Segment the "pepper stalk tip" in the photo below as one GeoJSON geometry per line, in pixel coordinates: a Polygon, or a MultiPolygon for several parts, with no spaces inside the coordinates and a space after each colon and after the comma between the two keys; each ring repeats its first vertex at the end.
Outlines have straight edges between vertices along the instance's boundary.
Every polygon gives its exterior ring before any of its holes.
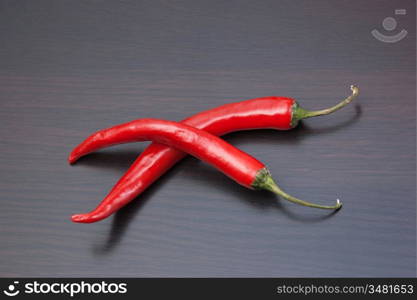
{"type": "Polygon", "coordinates": [[[355,85],[351,85],[350,88],[352,92],[351,95],[346,98],[342,101],[335,105],[329,108],[321,110],[311,111],[305,109],[296,104],[295,105],[293,109],[293,113],[292,120],[291,122],[294,127],[300,120],[312,117],[330,114],[342,108],[347,105],[351,102],[358,96],[359,92],[359,88],[355,85]]]}

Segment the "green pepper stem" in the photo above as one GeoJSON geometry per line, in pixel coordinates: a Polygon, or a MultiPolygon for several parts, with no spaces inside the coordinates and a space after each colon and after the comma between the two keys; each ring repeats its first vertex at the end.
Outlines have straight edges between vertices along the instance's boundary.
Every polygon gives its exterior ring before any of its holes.
{"type": "Polygon", "coordinates": [[[345,106],[351,102],[358,96],[359,92],[359,90],[357,86],[351,85],[352,94],[342,101],[336,105],[332,107],[326,109],[314,111],[309,111],[302,108],[298,106],[294,115],[294,118],[298,120],[304,119],[312,117],[330,114],[340,109],[345,106]]]}
{"type": "Polygon", "coordinates": [[[255,180],[252,185],[253,188],[258,189],[263,189],[268,190],[289,201],[300,205],[310,207],[324,209],[338,210],[343,206],[339,199],[337,199],[336,204],[331,206],[325,205],[321,205],[305,201],[297,198],[288,194],[281,189],[274,181],[268,170],[266,168],[260,170],[257,175],[255,180]]]}

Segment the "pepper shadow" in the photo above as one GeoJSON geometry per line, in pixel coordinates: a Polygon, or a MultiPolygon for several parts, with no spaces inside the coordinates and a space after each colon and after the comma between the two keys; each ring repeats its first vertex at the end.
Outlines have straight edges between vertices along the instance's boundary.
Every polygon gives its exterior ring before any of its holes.
{"type": "MultiPolygon", "coordinates": [[[[134,200],[118,211],[111,217],[112,219],[110,231],[106,240],[101,245],[96,245],[93,249],[95,254],[103,255],[112,251],[120,242],[132,220],[146,204],[156,191],[168,181],[171,177],[175,177],[178,172],[180,172],[181,164],[187,163],[187,161],[194,158],[186,158],[176,164],[180,166],[178,168],[174,168],[170,170],[156,181],[134,200]]],[[[135,157],[137,157],[137,152],[135,157]]]]}
{"type": "MultiPolygon", "coordinates": [[[[215,189],[223,190],[227,193],[232,193],[244,203],[256,209],[275,209],[284,216],[296,221],[304,223],[309,223],[320,222],[330,218],[335,215],[338,211],[323,211],[319,215],[303,214],[289,207],[296,204],[284,203],[286,200],[280,199],[275,195],[269,192],[263,191],[255,191],[249,190],[237,184],[225,184],[223,175],[209,166],[200,163],[194,158],[185,158],[177,167],[170,170],[154,183],[136,199],[124,207],[114,214],[108,237],[102,244],[94,247],[94,253],[103,255],[112,252],[120,242],[128,227],[132,220],[147,203],[157,189],[178,172],[182,164],[192,163],[191,169],[196,169],[194,164],[198,164],[198,168],[202,168],[198,177],[210,178],[210,183],[215,189]],[[261,200],[258,199],[262,195],[261,200]]],[[[259,130],[232,133],[227,135],[227,141],[235,145],[249,142],[258,143],[271,143],[271,139],[273,138],[274,143],[296,144],[306,137],[314,135],[329,134],[350,126],[359,120],[362,114],[361,105],[355,104],[355,113],[348,119],[333,126],[328,126],[320,128],[309,127],[303,121],[295,128],[291,131],[259,130]]],[[[79,160],[79,163],[83,165],[92,166],[109,169],[127,169],[132,162],[137,158],[138,152],[131,149],[127,149],[120,151],[114,150],[95,153],[86,156],[79,160]]],[[[191,174],[186,175],[189,180],[195,180],[195,173],[191,171],[191,174]]]]}

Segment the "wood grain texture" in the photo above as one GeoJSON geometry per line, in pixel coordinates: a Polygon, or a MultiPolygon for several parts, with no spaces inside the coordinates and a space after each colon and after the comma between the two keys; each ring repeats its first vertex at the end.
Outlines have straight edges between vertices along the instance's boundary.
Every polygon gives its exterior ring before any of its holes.
{"type": "Polygon", "coordinates": [[[176,277],[205,276],[271,277],[276,276],[391,276],[416,276],[416,186],[415,1],[401,1],[408,15],[399,17],[398,25],[408,30],[408,37],[397,44],[384,44],[372,38],[370,31],[398,7],[391,1],[316,1],[0,1],[0,150],[0,276],[152,276],[176,277]],[[111,218],[95,224],[74,224],[69,221],[70,214],[85,212],[96,206],[147,144],[143,143],[119,146],[90,155],[74,166],[67,165],[66,157],[72,148],[93,131],[137,118],[148,117],[178,120],[197,112],[225,103],[269,95],[294,96],[305,108],[318,109],[332,105],[346,96],[353,82],[362,89],[358,101],[334,115],[307,120],[297,129],[286,132],[267,130],[230,134],[224,139],[265,162],[281,186],[290,193],[307,200],[328,203],[340,198],[346,206],[336,214],[300,207],[279,200],[271,194],[246,190],[205,164],[190,157],[180,163],[131,204],[111,218]]]}

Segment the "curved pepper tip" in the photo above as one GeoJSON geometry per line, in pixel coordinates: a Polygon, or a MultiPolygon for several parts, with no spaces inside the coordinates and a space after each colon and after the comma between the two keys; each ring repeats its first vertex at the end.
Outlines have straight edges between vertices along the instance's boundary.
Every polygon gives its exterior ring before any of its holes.
{"type": "Polygon", "coordinates": [[[73,164],[77,161],[78,157],[72,153],[68,156],[68,162],[69,164],[73,164]]]}
{"type": "Polygon", "coordinates": [[[91,223],[91,221],[88,215],[86,214],[76,214],[71,216],[71,220],[74,222],[81,223],[91,223]]]}
{"type": "Polygon", "coordinates": [[[81,214],[75,214],[71,216],[71,218],[72,222],[81,223],[92,223],[97,222],[107,217],[109,215],[103,214],[98,214],[93,212],[81,214]]]}

